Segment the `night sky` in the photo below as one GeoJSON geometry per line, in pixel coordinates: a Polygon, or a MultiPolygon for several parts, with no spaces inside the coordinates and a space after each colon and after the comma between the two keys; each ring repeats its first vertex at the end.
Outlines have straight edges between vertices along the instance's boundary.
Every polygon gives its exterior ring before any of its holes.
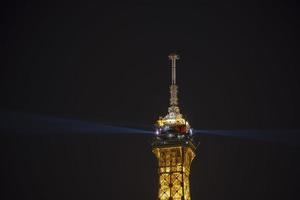
{"type": "MultiPolygon", "coordinates": [[[[17,112],[100,123],[121,124],[143,127],[151,127],[159,116],[166,114],[169,102],[169,85],[172,77],[168,54],[175,51],[181,57],[177,65],[180,108],[195,129],[240,130],[292,130],[300,129],[300,100],[299,37],[300,5],[295,1],[203,1],[192,3],[171,1],[167,2],[139,1],[128,3],[105,3],[101,1],[17,1],[1,2],[1,32],[0,111],[17,112]]],[[[151,151],[151,136],[142,134],[70,134],[66,132],[56,133],[7,133],[2,131],[0,137],[0,163],[2,190],[0,199],[47,200],[140,199],[151,200],[156,199],[157,191],[156,160],[151,151]]],[[[200,143],[196,158],[192,164],[191,193],[193,200],[278,199],[299,199],[300,157],[300,146],[250,139],[216,136],[195,136],[200,143]]]]}

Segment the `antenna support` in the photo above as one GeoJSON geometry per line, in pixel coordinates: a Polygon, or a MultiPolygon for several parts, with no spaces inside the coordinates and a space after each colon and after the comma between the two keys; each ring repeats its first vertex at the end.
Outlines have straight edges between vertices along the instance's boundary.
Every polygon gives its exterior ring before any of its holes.
{"type": "Polygon", "coordinates": [[[173,53],[172,53],[168,56],[169,58],[172,62],[172,85],[176,85],[176,60],[178,60],[180,58],[177,54],[173,53]]]}

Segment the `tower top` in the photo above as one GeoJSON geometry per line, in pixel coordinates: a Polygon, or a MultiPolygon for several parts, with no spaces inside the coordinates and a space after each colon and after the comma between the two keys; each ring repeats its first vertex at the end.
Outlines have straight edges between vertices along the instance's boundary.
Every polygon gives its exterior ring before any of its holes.
{"type": "Polygon", "coordinates": [[[190,189],[190,183],[189,179],[191,162],[195,156],[195,152],[196,148],[193,141],[192,130],[188,122],[180,113],[177,96],[176,73],[176,62],[179,58],[179,56],[173,53],[168,56],[172,63],[172,82],[170,86],[170,104],[167,115],[159,118],[156,122],[156,135],[153,139],[152,146],[152,150],[158,160],[158,172],[159,180],[158,200],[170,200],[168,199],[177,200],[191,200],[190,189]]]}
{"type": "Polygon", "coordinates": [[[161,118],[158,119],[156,123],[157,130],[157,134],[161,135],[161,136],[166,134],[164,133],[170,133],[167,135],[181,135],[182,137],[187,136],[191,133],[190,125],[189,125],[188,121],[184,119],[180,112],[180,110],[178,104],[178,99],[177,95],[178,91],[178,88],[176,84],[176,62],[179,58],[178,54],[172,53],[168,56],[172,63],[172,80],[170,88],[170,105],[168,109],[168,113],[165,117],[161,118]]]}

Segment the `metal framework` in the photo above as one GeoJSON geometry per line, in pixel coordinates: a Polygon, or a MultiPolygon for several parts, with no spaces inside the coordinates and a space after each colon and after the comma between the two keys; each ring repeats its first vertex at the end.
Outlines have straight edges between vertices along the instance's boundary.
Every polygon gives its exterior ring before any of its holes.
{"type": "Polygon", "coordinates": [[[190,191],[190,183],[189,179],[191,163],[195,156],[195,147],[193,143],[192,130],[187,120],[184,119],[180,113],[178,105],[176,77],[176,61],[180,57],[175,54],[170,54],[169,57],[172,62],[172,82],[170,88],[170,106],[168,110],[168,114],[163,118],[161,117],[157,120],[156,125],[157,130],[156,131],[157,135],[154,139],[152,145],[154,153],[158,160],[158,173],[159,179],[158,200],[191,200],[190,191]]]}
{"type": "Polygon", "coordinates": [[[190,193],[190,188],[189,179],[191,162],[195,156],[194,150],[191,147],[178,144],[177,145],[166,147],[162,146],[158,146],[153,148],[153,152],[158,160],[158,169],[159,181],[158,200],[167,200],[171,199],[176,200],[191,200],[190,193]]]}

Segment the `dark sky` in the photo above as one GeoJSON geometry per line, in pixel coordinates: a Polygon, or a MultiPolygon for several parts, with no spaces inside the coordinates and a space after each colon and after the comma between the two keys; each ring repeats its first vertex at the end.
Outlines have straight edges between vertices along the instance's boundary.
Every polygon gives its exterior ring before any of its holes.
{"type": "MultiPolygon", "coordinates": [[[[146,2],[112,3],[62,0],[58,1],[8,1],[1,4],[1,35],[0,110],[16,111],[99,122],[152,125],[159,115],[166,114],[168,105],[170,76],[170,63],[167,57],[170,52],[177,52],[181,57],[178,63],[179,100],[182,111],[196,129],[300,129],[299,28],[299,4],[295,1],[204,1],[192,3],[170,1],[163,3],[146,2]]],[[[101,136],[97,135],[33,135],[4,134],[0,137],[3,180],[5,186],[4,199],[156,199],[156,162],[151,152],[150,137],[126,135],[101,136]]],[[[243,140],[213,136],[203,136],[192,168],[192,198],[205,200],[220,199],[294,199],[299,194],[296,181],[299,177],[299,147],[252,140],[243,140]]]]}

